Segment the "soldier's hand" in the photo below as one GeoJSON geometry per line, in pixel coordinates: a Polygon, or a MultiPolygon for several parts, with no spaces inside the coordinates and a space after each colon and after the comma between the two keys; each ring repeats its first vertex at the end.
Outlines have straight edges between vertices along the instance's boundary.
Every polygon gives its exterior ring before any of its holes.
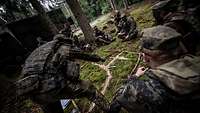
{"type": "Polygon", "coordinates": [[[139,69],[138,67],[137,73],[136,71],[135,76],[139,77],[143,75],[144,75],[144,74],[148,69],[149,68],[141,67],[139,69]]]}

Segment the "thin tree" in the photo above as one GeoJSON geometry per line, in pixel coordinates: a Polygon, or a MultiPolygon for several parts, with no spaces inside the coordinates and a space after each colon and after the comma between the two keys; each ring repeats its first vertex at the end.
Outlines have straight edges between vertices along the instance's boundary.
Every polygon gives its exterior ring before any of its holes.
{"type": "Polygon", "coordinates": [[[117,10],[117,8],[116,1],[114,0],[108,0],[108,2],[109,2],[111,7],[113,10],[117,10]]]}
{"type": "Polygon", "coordinates": [[[40,17],[42,21],[44,26],[51,31],[52,35],[56,35],[58,32],[58,30],[51,20],[48,15],[47,15],[45,10],[41,4],[38,0],[29,0],[33,7],[38,13],[38,14],[40,17]]]}
{"type": "Polygon", "coordinates": [[[81,8],[80,4],[79,4],[78,0],[66,0],[67,3],[76,19],[81,29],[82,30],[86,41],[92,44],[94,41],[94,32],[89,23],[89,18],[88,20],[85,14],[84,14],[82,9],[81,8]]]}
{"type": "Polygon", "coordinates": [[[128,9],[129,8],[128,1],[127,0],[123,0],[123,2],[125,9],[128,9]]]}

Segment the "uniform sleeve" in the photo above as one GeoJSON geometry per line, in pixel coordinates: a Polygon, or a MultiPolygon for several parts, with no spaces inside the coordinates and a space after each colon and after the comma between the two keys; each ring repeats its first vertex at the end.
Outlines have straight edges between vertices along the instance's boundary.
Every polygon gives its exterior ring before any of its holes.
{"type": "Polygon", "coordinates": [[[59,65],[63,65],[66,59],[69,59],[69,53],[70,47],[63,45],[62,46],[61,45],[55,54],[52,59],[52,61],[54,65],[54,66],[59,65]]]}
{"type": "MultiPolygon", "coordinates": [[[[144,78],[139,78],[132,80],[129,81],[121,87],[119,89],[117,92],[115,97],[112,102],[110,110],[111,109],[118,109],[119,111],[120,107],[121,107],[125,108],[128,112],[135,113],[155,113],[154,109],[155,109],[161,105],[163,104],[163,99],[162,95],[165,91],[166,90],[162,90],[159,83],[151,79],[143,77],[144,78]]],[[[115,113],[117,113],[116,110],[115,113]]]]}

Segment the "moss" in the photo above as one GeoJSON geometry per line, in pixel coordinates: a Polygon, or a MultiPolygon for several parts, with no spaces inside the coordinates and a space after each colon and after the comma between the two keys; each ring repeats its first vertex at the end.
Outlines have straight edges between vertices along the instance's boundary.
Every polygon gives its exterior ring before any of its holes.
{"type": "Polygon", "coordinates": [[[113,76],[121,78],[123,78],[127,77],[128,73],[129,75],[133,67],[136,60],[136,57],[133,55],[129,53],[122,55],[123,56],[126,58],[128,58],[128,60],[118,60],[114,63],[116,64],[112,64],[116,67],[112,69],[112,72],[113,76]]]}
{"type": "MultiPolygon", "coordinates": [[[[131,41],[125,42],[121,42],[121,40],[119,39],[115,39],[117,40],[108,45],[100,47],[101,48],[96,49],[94,53],[99,55],[102,57],[107,58],[105,62],[103,63],[98,63],[101,64],[107,65],[113,58],[114,57],[121,52],[124,51],[124,53],[120,56],[128,59],[126,60],[121,60],[119,59],[114,62],[111,67],[111,72],[113,76],[113,78],[107,91],[105,95],[108,100],[111,101],[114,95],[116,90],[123,84],[127,77],[130,73],[136,62],[138,57],[136,53],[137,52],[139,51],[139,39],[135,39],[131,41]]],[[[130,10],[130,15],[134,17],[140,29],[151,27],[154,23],[154,21],[151,10],[151,5],[149,4],[140,3],[131,12],[130,10]]],[[[98,67],[90,63],[87,63],[81,70],[81,79],[91,80],[99,89],[104,81],[105,81],[106,77],[106,72],[98,67]]],[[[108,20],[105,21],[96,25],[101,28],[102,27],[106,25],[108,20]]],[[[111,25],[109,25],[109,26],[105,28],[106,32],[109,32],[110,30],[116,28],[111,25]]],[[[116,34],[114,33],[111,35],[115,37],[113,38],[116,38],[116,34]]],[[[82,101],[85,101],[81,103],[88,103],[88,101],[84,100],[82,101]]],[[[141,65],[145,65],[142,62],[141,65]]]]}
{"type": "Polygon", "coordinates": [[[141,6],[140,6],[136,9],[131,12],[131,14],[130,12],[131,16],[133,16],[136,21],[138,25],[141,29],[145,28],[150,27],[154,24],[154,20],[155,21],[153,17],[151,8],[151,4],[141,4],[141,6]]]}
{"type": "Polygon", "coordinates": [[[101,84],[103,83],[106,78],[106,72],[98,67],[98,66],[93,65],[95,64],[87,63],[89,64],[85,64],[87,65],[82,69],[80,74],[80,78],[84,80],[89,80],[93,83],[94,83],[96,87],[100,88],[101,84]]]}

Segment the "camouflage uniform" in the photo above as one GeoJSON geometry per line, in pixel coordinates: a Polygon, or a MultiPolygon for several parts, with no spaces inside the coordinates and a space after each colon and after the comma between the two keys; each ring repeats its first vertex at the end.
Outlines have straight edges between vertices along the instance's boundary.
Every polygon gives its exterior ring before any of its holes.
{"type": "Polygon", "coordinates": [[[183,43],[187,49],[189,53],[194,54],[200,50],[198,50],[198,46],[200,42],[200,39],[198,38],[200,35],[200,21],[192,15],[187,12],[177,12],[172,14],[171,14],[165,17],[165,22],[164,26],[165,25],[175,29],[184,36],[183,37],[182,39],[181,39],[183,43]]]}
{"type": "Polygon", "coordinates": [[[126,15],[122,15],[122,17],[118,25],[121,29],[119,33],[118,32],[118,37],[122,39],[124,40],[122,41],[127,41],[136,37],[138,32],[137,30],[137,26],[135,21],[133,17],[127,17],[126,15]]]}
{"type": "Polygon", "coordinates": [[[121,29],[121,28],[122,27],[118,26],[121,19],[121,13],[118,11],[116,11],[114,17],[114,23],[117,28],[117,33],[119,33],[121,29]]]}
{"type": "Polygon", "coordinates": [[[95,26],[94,29],[96,40],[97,45],[99,42],[100,44],[99,45],[103,44],[101,43],[105,44],[109,44],[113,41],[114,41],[110,35],[105,33],[106,32],[104,32],[100,30],[95,26]]]}
{"type": "Polygon", "coordinates": [[[179,6],[180,2],[179,0],[164,0],[162,1],[161,1],[152,6],[152,12],[155,19],[156,26],[157,25],[165,24],[164,23],[164,17],[169,13],[177,11],[179,6]]]}
{"type": "Polygon", "coordinates": [[[181,0],[181,3],[180,4],[182,9],[194,8],[194,7],[198,6],[199,8],[200,2],[200,1],[196,0],[181,0]]]}
{"type": "Polygon", "coordinates": [[[200,42],[200,39],[198,38],[200,35],[200,25],[199,16],[196,15],[199,15],[199,6],[188,9],[184,8],[182,8],[185,3],[185,1],[181,1],[179,0],[175,1],[171,0],[164,0],[166,1],[162,1],[153,6],[153,14],[155,18],[157,26],[159,23],[174,29],[183,35],[182,41],[189,53],[194,54],[196,54],[199,50],[200,52],[200,47],[198,46],[200,42]]]}
{"type": "MultiPolygon", "coordinates": [[[[118,113],[122,107],[126,109],[129,113],[199,113],[200,111],[198,107],[200,103],[200,85],[199,87],[200,81],[200,57],[190,56],[184,56],[180,58],[172,60],[159,66],[155,69],[150,69],[143,75],[139,77],[134,76],[130,79],[122,86],[118,90],[112,102],[110,109],[110,113],[118,113]]],[[[143,38],[142,43],[142,47],[149,50],[159,50],[170,51],[178,47],[178,41],[179,43],[178,37],[181,35],[172,29],[167,27],[157,26],[159,27],[149,28],[144,30],[143,38]]]]}
{"type": "MultiPolygon", "coordinates": [[[[46,104],[55,102],[61,99],[67,98],[70,99],[85,97],[91,101],[95,103],[102,109],[106,111],[108,108],[108,103],[102,94],[97,91],[97,90],[90,82],[81,80],[79,78],[79,73],[80,67],[78,63],[73,59],[78,56],[72,54],[77,54],[77,52],[71,54],[71,50],[73,50],[72,44],[72,40],[67,38],[63,35],[56,35],[56,39],[41,46],[31,53],[31,54],[26,60],[24,67],[22,71],[23,78],[16,82],[18,89],[17,91],[18,95],[26,95],[32,98],[32,100],[42,105],[46,105],[46,104]]],[[[85,56],[80,56],[83,57],[85,56]]]]}

